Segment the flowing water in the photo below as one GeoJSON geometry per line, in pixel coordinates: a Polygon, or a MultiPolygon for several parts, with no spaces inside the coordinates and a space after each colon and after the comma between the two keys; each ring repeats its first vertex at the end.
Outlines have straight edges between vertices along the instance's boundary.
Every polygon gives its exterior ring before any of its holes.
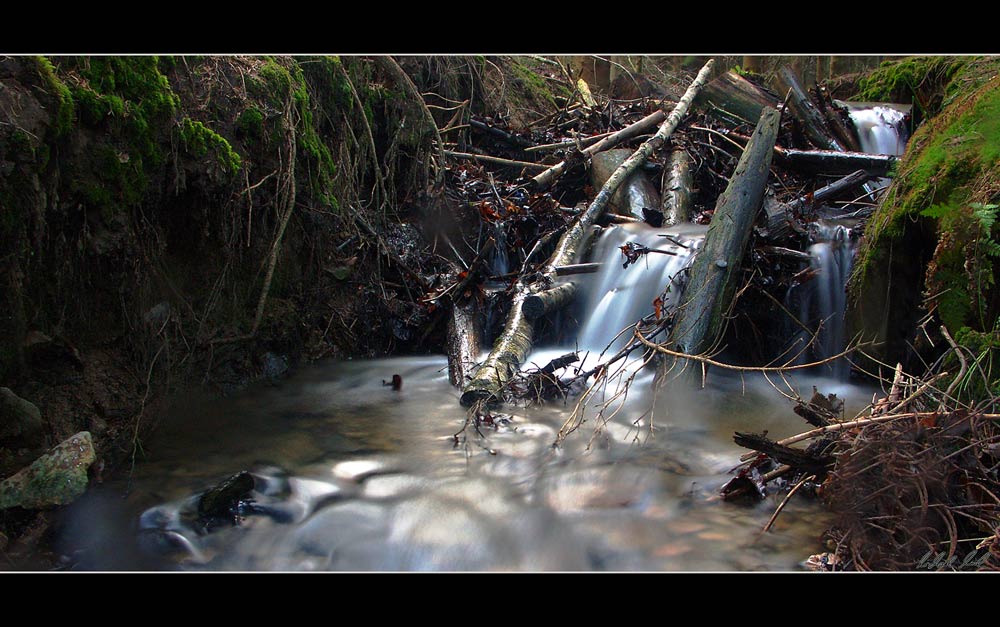
{"type": "MultiPolygon", "coordinates": [[[[811,554],[824,551],[819,535],[832,521],[817,503],[793,498],[768,533],[760,533],[781,500],[775,493],[754,507],[724,503],[717,495],[744,450],[732,443],[733,431],[766,431],[774,439],[801,432],[805,426],[786,399],[761,377],[712,369],[707,389],[678,390],[654,399],[650,373],[633,360],[622,365],[619,379],[634,378],[626,396],[612,384],[582,404],[584,422],[555,448],[557,435],[576,408],[574,402],[506,408],[476,435],[471,427],[456,439],[467,419],[456,389],[449,385],[445,356],[321,362],[302,368],[292,378],[223,400],[189,398],[173,410],[147,442],[130,477],[101,484],[67,509],[58,543],[70,568],[95,570],[392,571],[439,570],[577,571],[794,570],[811,554]],[[207,527],[197,516],[198,495],[243,470],[254,475],[252,498],[233,519],[207,527]],[[404,381],[399,391],[382,383],[397,373],[404,381]]],[[[682,246],[660,236],[667,231],[637,226],[609,228],[595,247],[593,259],[604,263],[600,274],[579,278],[584,289],[580,336],[573,345],[542,348],[528,358],[532,367],[579,347],[593,364],[619,331],[653,311],[653,302],[683,267],[705,230],[691,225],[669,231],[682,246]],[[625,269],[619,248],[629,241],[679,254],[646,254],[625,269]]],[[[849,234],[833,224],[811,251],[832,294],[842,293],[850,258],[849,234]]],[[[797,393],[808,398],[814,387],[845,399],[848,418],[870,401],[873,390],[846,384],[837,371],[790,378],[797,393]]],[[[831,326],[822,350],[833,350],[844,338],[831,326]]],[[[817,302],[822,312],[841,311],[842,301],[817,302]]],[[[506,268],[506,260],[497,258],[494,271],[506,268]]]]}

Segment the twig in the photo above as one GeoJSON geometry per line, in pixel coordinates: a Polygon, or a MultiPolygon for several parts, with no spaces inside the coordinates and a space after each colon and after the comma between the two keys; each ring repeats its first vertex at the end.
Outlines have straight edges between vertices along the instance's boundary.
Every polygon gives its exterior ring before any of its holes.
{"type": "Polygon", "coordinates": [[[795,485],[784,498],[768,522],[761,531],[758,537],[760,537],[769,530],[782,510],[795,492],[799,489],[807,482],[816,478],[816,475],[810,475],[795,485]]]}
{"type": "Polygon", "coordinates": [[[486,163],[537,170],[547,170],[548,166],[536,163],[512,160],[490,156],[444,150],[443,155],[451,157],[469,159],[486,163]]]}

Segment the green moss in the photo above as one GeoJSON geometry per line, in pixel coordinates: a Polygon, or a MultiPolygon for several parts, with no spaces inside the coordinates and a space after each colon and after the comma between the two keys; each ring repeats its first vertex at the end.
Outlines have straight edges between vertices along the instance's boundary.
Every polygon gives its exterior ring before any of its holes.
{"type": "Polygon", "coordinates": [[[230,143],[220,135],[207,127],[201,122],[185,117],[180,124],[180,136],[185,150],[190,154],[198,158],[203,157],[211,151],[216,155],[219,165],[230,174],[238,172],[242,164],[242,157],[234,151],[230,143]]]}
{"type": "Polygon", "coordinates": [[[554,107],[558,107],[556,96],[567,98],[572,94],[571,90],[560,83],[556,85],[555,92],[548,81],[529,67],[523,59],[515,57],[510,66],[516,79],[532,97],[540,98],[548,102],[554,107]]]}
{"type": "Polygon", "coordinates": [[[72,127],[74,115],[74,103],[73,96],[68,86],[57,77],[53,64],[46,57],[35,57],[37,73],[44,83],[45,88],[48,93],[56,98],[57,107],[53,129],[55,138],[61,137],[72,127]]]}
{"type": "Polygon", "coordinates": [[[919,56],[884,62],[881,66],[858,81],[858,91],[852,99],[866,101],[907,102],[911,100],[921,111],[922,115],[929,116],[937,114],[945,103],[948,92],[947,87],[971,59],[967,57],[919,56]]]}
{"type": "Polygon", "coordinates": [[[237,132],[243,136],[249,138],[257,139],[262,138],[264,117],[260,110],[252,105],[240,113],[235,124],[237,132]]]}

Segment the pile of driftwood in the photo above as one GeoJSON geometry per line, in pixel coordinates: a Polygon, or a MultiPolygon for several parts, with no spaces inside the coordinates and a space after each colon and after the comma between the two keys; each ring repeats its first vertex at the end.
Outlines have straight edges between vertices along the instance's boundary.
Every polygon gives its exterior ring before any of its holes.
{"type": "MultiPolygon", "coordinates": [[[[464,261],[455,244],[447,242],[464,268],[456,267],[453,282],[428,296],[432,300],[450,298],[449,358],[451,382],[462,389],[462,405],[498,404],[539,386],[526,384],[519,374],[539,329],[552,314],[572,303],[577,292],[573,273],[593,270],[595,264],[577,264],[594,228],[611,222],[643,221],[655,226],[691,221],[711,224],[707,236],[688,273],[680,306],[638,323],[628,349],[660,352],[658,381],[667,381],[694,362],[705,372],[743,282],[749,259],[766,257],[782,278],[771,282],[776,303],[791,284],[808,280],[808,223],[835,213],[860,217],[870,208],[870,197],[862,186],[871,178],[887,176],[895,158],[857,152],[858,139],[845,109],[835,104],[821,88],[808,93],[789,69],[781,72],[774,91],[730,71],[710,80],[714,65],[710,61],[676,100],[651,96],[631,102],[599,101],[585,89],[579,101],[527,133],[504,128],[501,120],[471,120],[472,138],[463,151],[447,149],[450,198],[468,210],[478,228],[473,261],[464,261]],[[480,320],[496,319],[495,312],[503,312],[503,328],[481,328],[480,320]],[[493,341],[487,360],[476,362],[484,335],[493,341]],[[498,273],[497,258],[506,260],[505,273],[498,273]]],[[[545,373],[550,398],[578,386],[581,374],[599,378],[606,369],[577,372],[563,382],[551,372],[545,373]]],[[[624,254],[642,255],[650,250],[624,250],[624,254]]]]}

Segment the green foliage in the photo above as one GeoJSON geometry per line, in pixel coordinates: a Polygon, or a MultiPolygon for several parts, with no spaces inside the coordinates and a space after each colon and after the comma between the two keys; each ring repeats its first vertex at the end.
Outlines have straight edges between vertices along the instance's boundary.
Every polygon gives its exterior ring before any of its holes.
{"type": "Polygon", "coordinates": [[[209,151],[214,152],[221,167],[230,174],[234,174],[239,171],[243,160],[240,155],[234,151],[230,143],[220,135],[207,127],[201,122],[185,117],[180,124],[180,136],[185,150],[190,154],[198,158],[205,156],[209,151]]]}

